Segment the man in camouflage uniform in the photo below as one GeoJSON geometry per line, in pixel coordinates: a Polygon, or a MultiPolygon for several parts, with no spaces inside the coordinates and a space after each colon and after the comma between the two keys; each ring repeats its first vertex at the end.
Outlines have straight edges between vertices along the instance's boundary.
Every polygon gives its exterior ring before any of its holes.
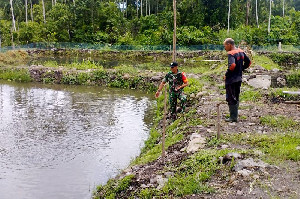
{"type": "Polygon", "coordinates": [[[159,86],[159,87],[155,95],[156,98],[159,97],[160,93],[164,86],[168,81],[169,85],[169,98],[170,110],[172,119],[176,119],[176,115],[177,109],[176,111],[177,105],[177,98],[178,100],[179,98],[180,102],[181,111],[178,110],[178,112],[184,111],[185,109],[186,97],[183,92],[183,88],[187,86],[188,85],[188,81],[184,72],[180,72],[178,69],[178,63],[174,62],[170,64],[170,72],[166,74],[165,78],[163,80],[159,86]]]}

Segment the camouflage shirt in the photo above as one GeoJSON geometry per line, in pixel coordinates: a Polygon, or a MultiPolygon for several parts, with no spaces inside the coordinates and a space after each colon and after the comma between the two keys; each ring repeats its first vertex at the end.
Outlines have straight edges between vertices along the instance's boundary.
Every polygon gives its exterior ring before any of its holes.
{"type": "Polygon", "coordinates": [[[163,80],[164,83],[167,83],[168,81],[170,88],[170,92],[182,92],[183,88],[178,90],[179,91],[175,91],[175,88],[180,86],[183,85],[183,84],[188,82],[187,78],[184,72],[180,72],[179,69],[176,74],[175,74],[170,71],[170,72],[166,74],[165,78],[163,80]]]}

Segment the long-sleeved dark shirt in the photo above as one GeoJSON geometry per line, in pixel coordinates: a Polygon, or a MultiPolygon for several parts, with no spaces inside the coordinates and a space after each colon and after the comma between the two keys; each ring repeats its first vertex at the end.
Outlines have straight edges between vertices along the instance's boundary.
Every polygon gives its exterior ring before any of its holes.
{"type": "Polygon", "coordinates": [[[225,75],[226,77],[225,84],[231,84],[233,83],[242,81],[242,71],[246,68],[248,68],[251,64],[251,62],[249,58],[244,52],[244,51],[238,48],[228,52],[228,68],[225,75]]]}

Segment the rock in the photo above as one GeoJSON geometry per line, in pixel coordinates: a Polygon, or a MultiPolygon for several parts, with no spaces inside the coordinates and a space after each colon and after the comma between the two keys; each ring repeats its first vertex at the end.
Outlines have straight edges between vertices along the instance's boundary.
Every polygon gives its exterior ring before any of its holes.
{"type": "Polygon", "coordinates": [[[213,133],[214,131],[210,129],[207,129],[208,134],[209,133],[213,133]]]}
{"type": "Polygon", "coordinates": [[[188,74],[188,78],[198,79],[200,77],[198,75],[194,74],[188,74]]]}
{"type": "Polygon", "coordinates": [[[164,175],[168,178],[174,175],[174,173],[172,172],[165,172],[164,175]]]}
{"type": "Polygon", "coordinates": [[[140,187],[143,188],[143,189],[149,187],[147,185],[143,184],[142,183],[140,187]]]}
{"type": "Polygon", "coordinates": [[[221,145],[221,149],[225,149],[230,147],[227,145],[221,145]]]}
{"type": "Polygon", "coordinates": [[[152,178],[150,180],[150,184],[155,184],[157,181],[157,177],[152,178]]]}
{"type": "Polygon", "coordinates": [[[248,69],[250,73],[257,72],[266,71],[266,69],[259,65],[255,65],[254,67],[251,67],[248,69]]]}
{"type": "Polygon", "coordinates": [[[300,150],[300,146],[298,146],[297,145],[296,150],[300,150]]]}
{"type": "Polygon", "coordinates": [[[279,87],[283,87],[286,86],[286,79],[282,78],[283,77],[278,77],[277,80],[277,84],[279,87]]]}
{"type": "Polygon", "coordinates": [[[255,88],[262,88],[266,89],[270,88],[271,84],[271,76],[269,75],[256,75],[256,77],[254,78],[249,79],[248,84],[249,85],[255,88]]]}
{"type": "Polygon", "coordinates": [[[237,160],[238,159],[242,159],[243,157],[241,154],[237,153],[236,153],[232,152],[234,153],[229,153],[224,156],[223,158],[223,162],[221,163],[225,163],[232,160],[233,159],[237,160]]]}
{"type": "Polygon", "coordinates": [[[244,177],[248,177],[252,172],[251,171],[246,169],[243,169],[237,172],[237,173],[244,177]]]}
{"type": "Polygon", "coordinates": [[[165,183],[169,181],[168,180],[167,178],[163,178],[161,175],[157,175],[156,179],[157,179],[158,186],[157,187],[158,190],[164,187],[165,183]]]}
{"type": "Polygon", "coordinates": [[[254,123],[248,123],[249,126],[254,126],[256,124],[254,123]]]}
{"type": "Polygon", "coordinates": [[[197,93],[196,98],[201,98],[203,96],[207,95],[209,93],[207,91],[204,91],[197,93]]]}
{"type": "Polygon", "coordinates": [[[150,81],[155,82],[160,81],[164,78],[161,76],[154,76],[150,78],[150,81]]]}
{"type": "Polygon", "coordinates": [[[201,136],[201,135],[197,133],[193,133],[190,137],[190,140],[194,140],[194,139],[202,137],[201,136]]]}
{"type": "Polygon", "coordinates": [[[258,168],[263,169],[269,166],[269,165],[260,160],[259,159],[256,163],[253,159],[254,158],[249,158],[247,159],[238,161],[234,168],[232,169],[235,171],[240,171],[245,168],[251,169],[252,168],[258,168]]]}
{"type": "Polygon", "coordinates": [[[196,96],[193,92],[190,96],[190,98],[195,98],[196,96]]]}
{"type": "Polygon", "coordinates": [[[130,77],[130,75],[126,73],[126,74],[123,75],[123,79],[126,80],[128,80],[130,77]]]}
{"type": "Polygon", "coordinates": [[[258,156],[261,156],[265,154],[261,151],[259,150],[258,150],[254,150],[254,152],[253,153],[258,156]]]}
{"type": "Polygon", "coordinates": [[[206,142],[205,138],[200,135],[196,133],[194,133],[193,135],[192,133],[191,139],[188,145],[187,149],[187,153],[192,153],[197,151],[201,148],[204,148],[206,142]]]}
{"type": "Polygon", "coordinates": [[[276,68],[275,68],[271,70],[273,71],[272,72],[276,73],[280,72],[280,70],[276,68]]]}
{"type": "Polygon", "coordinates": [[[256,179],[254,180],[259,179],[259,175],[255,174],[254,176],[253,174],[253,178],[256,179]]]}
{"type": "Polygon", "coordinates": [[[237,191],[237,195],[241,196],[242,194],[243,196],[243,192],[239,190],[237,191]]]}

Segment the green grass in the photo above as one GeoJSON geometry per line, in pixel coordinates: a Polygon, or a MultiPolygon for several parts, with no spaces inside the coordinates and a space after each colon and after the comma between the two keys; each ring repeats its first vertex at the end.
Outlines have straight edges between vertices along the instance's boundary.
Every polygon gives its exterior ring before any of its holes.
{"type": "Polygon", "coordinates": [[[288,160],[299,161],[300,159],[300,151],[295,148],[300,145],[300,131],[297,132],[291,132],[283,134],[275,133],[267,135],[257,134],[242,133],[228,136],[227,135],[225,139],[230,142],[238,144],[246,145],[250,145],[250,146],[260,150],[265,153],[267,157],[265,157],[267,161],[271,162],[275,161],[275,162],[288,160]]]}
{"type": "Polygon", "coordinates": [[[29,71],[24,69],[3,69],[1,70],[0,71],[0,79],[11,81],[24,82],[28,82],[32,81],[31,77],[30,76],[29,71]]]}
{"type": "Polygon", "coordinates": [[[272,98],[279,98],[285,100],[300,100],[300,99],[299,95],[295,95],[283,93],[283,91],[299,91],[299,89],[294,87],[295,88],[272,88],[269,93],[269,97],[272,98]]]}
{"type": "Polygon", "coordinates": [[[129,74],[136,75],[138,72],[137,68],[134,67],[130,65],[120,65],[116,67],[113,68],[119,73],[122,74],[127,74],[125,73],[129,74]]]}
{"type": "Polygon", "coordinates": [[[290,87],[297,87],[299,90],[300,86],[300,71],[292,71],[291,73],[286,76],[287,82],[287,86],[290,87]]]}
{"type": "Polygon", "coordinates": [[[188,80],[189,82],[189,86],[185,87],[184,89],[184,93],[188,95],[192,94],[192,93],[196,94],[201,91],[202,91],[203,83],[202,83],[198,80],[193,78],[189,78],[188,80]]]}
{"type": "MultiPolygon", "coordinates": [[[[88,60],[84,60],[81,62],[73,62],[70,64],[62,64],[61,66],[68,69],[85,70],[92,69],[96,69],[100,70],[103,69],[103,66],[93,61],[88,60]]],[[[49,67],[58,68],[60,65],[55,61],[47,61],[42,64],[46,67],[49,67]]]]}
{"type": "Polygon", "coordinates": [[[122,192],[126,191],[130,185],[131,182],[134,177],[134,175],[130,175],[126,176],[120,180],[116,181],[117,180],[109,180],[105,186],[101,186],[101,185],[97,187],[97,192],[94,196],[95,199],[106,198],[112,199],[116,198],[117,194],[119,194],[122,192]]]}
{"type": "Polygon", "coordinates": [[[157,197],[164,198],[168,198],[171,196],[178,197],[182,197],[188,195],[204,193],[211,193],[215,192],[214,188],[209,186],[207,182],[216,172],[218,170],[229,170],[232,168],[229,166],[223,165],[218,162],[218,158],[221,157],[230,152],[238,152],[243,153],[243,151],[230,150],[226,149],[222,150],[209,149],[205,149],[191,156],[186,160],[182,162],[179,166],[175,167],[166,167],[166,169],[171,171],[175,173],[174,176],[170,177],[165,185],[161,190],[153,189],[148,188],[140,190],[137,195],[143,198],[153,198],[157,197]]]}
{"type": "Polygon", "coordinates": [[[250,90],[241,91],[240,97],[240,101],[246,101],[257,102],[261,100],[263,96],[262,97],[262,93],[258,90],[248,89],[250,90]]]}
{"type": "Polygon", "coordinates": [[[281,67],[271,59],[269,57],[262,55],[256,55],[254,56],[253,57],[253,64],[256,65],[262,66],[264,68],[268,70],[271,70],[277,68],[277,69],[281,69],[281,67]]]}
{"type": "MultiPolygon", "coordinates": [[[[188,111],[190,112],[185,113],[170,125],[166,129],[166,134],[165,149],[167,150],[169,146],[171,146],[176,143],[182,140],[187,132],[187,127],[195,126],[200,125],[205,125],[204,121],[198,118],[195,108],[188,111]]],[[[150,136],[146,142],[144,147],[140,156],[131,163],[132,165],[148,163],[157,159],[161,154],[162,150],[162,146],[160,142],[162,133],[157,130],[159,120],[156,120],[154,125],[151,130],[150,136]]],[[[157,112],[158,112],[156,117],[162,118],[162,110],[161,112],[163,105],[163,101],[158,100],[157,107],[157,112]]],[[[162,99],[162,95],[160,98],[162,99]]]]}
{"type": "MultiPolygon", "coordinates": [[[[143,164],[156,160],[161,154],[162,150],[162,146],[159,142],[161,137],[161,133],[157,132],[154,128],[153,130],[152,128],[149,140],[152,140],[148,142],[147,141],[145,146],[142,150],[142,152],[140,156],[131,163],[135,165],[138,164],[143,164]]],[[[181,130],[185,127],[181,124],[184,122],[183,116],[172,123],[171,125],[167,126],[166,130],[166,134],[165,149],[166,149],[184,138],[184,131],[181,130]],[[176,127],[181,126],[181,129],[176,127]]]]}
{"type": "Polygon", "coordinates": [[[210,193],[215,192],[213,188],[208,186],[206,183],[211,177],[211,176],[215,174],[217,170],[222,169],[222,170],[231,169],[227,166],[223,165],[218,162],[218,158],[221,157],[230,152],[234,151],[225,149],[223,150],[208,149],[204,149],[191,156],[186,160],[182,162],[179,166],[173,169],[177,171],[175,175],[169,179],[168,183],[163,187],[162,192],[166,195],[170,194],[175,196],[180,197],[187,195],[203,193],[210,193]]]}
{"type": "Polygon", "coordinates": [[[15,66],[24,65],[28,61],[29,57],[28,53],[26,51],[16,50],[11,50],[13,51],[8,51],[4,53],[0,53],[0,67],[15,66]]]}
{"type": "Polygon", "coordinates": [[[300,127],[300,123],[295,121],[291,118],[284,116],[278,115],[280,116],[267,115],[266,116],[262,116],[260,119],[261,124],[272,127],[277,128],[283,130],[295,129],[299,129],[300,127]]]}

